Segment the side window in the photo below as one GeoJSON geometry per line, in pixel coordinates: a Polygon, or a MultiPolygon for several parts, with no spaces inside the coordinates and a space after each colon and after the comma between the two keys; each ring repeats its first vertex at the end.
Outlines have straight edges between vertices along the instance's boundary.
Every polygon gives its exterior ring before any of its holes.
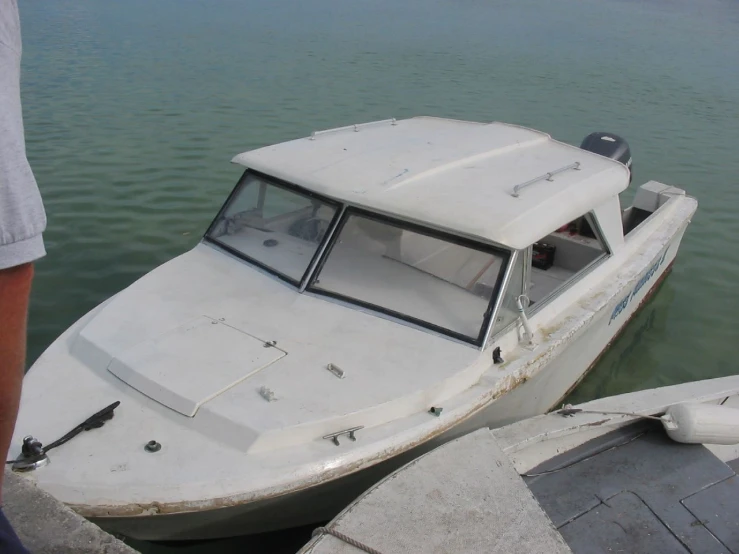
{"type": "Polygon", "coordinates": [[[532,305],[554,297],[556,293],[578,278],[598,261],[607,256],[608,252],[591,215],[586,214],[544,237],[532,246],[531,269],[529,273],[528,295],[532,305]]]}
{"type": "Polygon", "coordinates": [[[526,256],[530,249],[517,252],[515,261],[509,281],[502,298],[490,336],[494,336],[504,329],[516,320],[519,316],[516,301],[519,296],[524,293],[523,287],[524,283],[524,262],[528,260],[526,256]]]}

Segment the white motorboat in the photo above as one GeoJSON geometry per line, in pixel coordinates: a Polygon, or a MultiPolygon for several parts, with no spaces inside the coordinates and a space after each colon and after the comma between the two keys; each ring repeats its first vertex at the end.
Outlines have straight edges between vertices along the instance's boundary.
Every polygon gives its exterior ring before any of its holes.
{"type": "Polygon", "coordinates": [[[590,135],[580,148],[555,141],[545,133],[501,123],[484,124],[422,117],[350,126],[237,155],[233,161],[247,169],[204,236],[192,250],[160,266],[80,319],[48,348],[27,374],[11,457],[45,490],[105,528],[141,539],[195,539],[253,533],[329,519],[370,484],[415,455],[476,428],[500,425],[549,411],[576,385],[669,271],[698,202],[677,188],[651,181],[638,188],[632,206],[622,211],[618,195],[629,186],[631,157],[625,140],[603,133],[590,135]],[[111,408],[83,427],[99,427],[118,403],[113,420],[100,429],[53,441],[102,408],[111,408]]]}
{"type": "Polygon", "coordinates": [[[314,537],[298,554],[350,554],[359,551],[416,554],[476,554],[481,552],[507,554],[606,554],[616,552],[639,554],[703,554],[739,551],[739,475],[739,375],[607,397],[528,419],[493,430],[481,429],[448,443],[408,463],[363,493],[326,526],[315,530],[314,537]]]}

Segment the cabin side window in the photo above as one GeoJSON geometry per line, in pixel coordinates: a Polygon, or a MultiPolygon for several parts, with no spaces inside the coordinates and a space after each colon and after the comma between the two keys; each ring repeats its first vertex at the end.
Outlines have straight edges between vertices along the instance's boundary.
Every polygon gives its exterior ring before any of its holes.
{"type": "Polygon", "coordinates": [[[527,295],[531,305],[542,305],[580,277],[609,254],[591,214],[586,214],[544,237],[531,248],[530,266],[527,295]]]}

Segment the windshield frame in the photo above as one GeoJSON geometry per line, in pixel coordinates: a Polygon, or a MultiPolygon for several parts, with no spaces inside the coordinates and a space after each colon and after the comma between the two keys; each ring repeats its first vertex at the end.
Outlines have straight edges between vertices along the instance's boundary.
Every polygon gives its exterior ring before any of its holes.
{"type": "Polygon", "coordinates": [[[314,294],[332,298],[353,305],[386,315],[461,341],[482,348],[486,341],[489,328],[513,254],[512,250],[480,242],[442,231],[353,206],[346,206],[331,233],[327,233],[328,243],[324,246],[319,260],[309,277],[306,290],[314,294]],[[503,260],[476,338],[385,307],[338,293],[315,287],[314,285],[340,236],[343,229],[349,218],[354,215],[393,225],[406,230],[478,251],[500,256],[503,260]]]}
{"type": "Polygon", "coordinates": [[[253,265],[298,288],[303,290],[310,276],[315,270],[318,259],[324,255],[328,241],[333,237],[344,208],[341,202],[318,194],[288,182],[252,169],[247,169],[242,175],[204,234],[203,241],[213,244],[234,256],[253,265]],[[321,242],[318,245],[301,278],[297,280],[258,260],[218,240],[212,233],[229,207],[244,187],[246,181],[250,176],[254,176],[271,186],[292,192],[301,196],[316,199],[335,209],[335,212],[321,242]]]}

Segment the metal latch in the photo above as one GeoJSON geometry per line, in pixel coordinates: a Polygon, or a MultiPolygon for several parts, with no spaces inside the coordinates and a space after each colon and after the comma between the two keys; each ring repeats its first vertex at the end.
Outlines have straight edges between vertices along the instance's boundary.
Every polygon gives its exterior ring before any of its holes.
{"type": "Polygon", "coordinates": [[[29,471],[46,465],[49,461],[47,452],[62,445],[83,432],[102,427],[108,421],[114,417],[114,410],[120,405],[120,401],[116,401],[88,418],[69,432],[55,441],[44,447],[41,442],[31,436],[26,436],[23,440],[22,451],[20,457],[15,460],[7,461],[6,464],[13,463],[13,471],[29,471]]]}
{"type": "Polygon", "coordinates": [[[22,450],[21,454],[14,462],[12,466],[13,471],[24,472],[34,470],[49,464],[49,459],[44,451],[42,443],[30,435],[23,438],[22,450]]]}
{"type": "Polygon", "coordinates": [[[343,369],[332,363],[329,363],[326,367],[326,369],[339,378],[342,379],[345,377],[345,373],[343,369]]]}
{"type": "Polygon", "coordinates": [[[364,428],[364,426],[358,426],[351,428],[334,433],[321,437],[324,439],[330,439],[336,446],[340,446],[339,437],[346,434],[351,441],[356,441],[355,432],[364,428]]]}

